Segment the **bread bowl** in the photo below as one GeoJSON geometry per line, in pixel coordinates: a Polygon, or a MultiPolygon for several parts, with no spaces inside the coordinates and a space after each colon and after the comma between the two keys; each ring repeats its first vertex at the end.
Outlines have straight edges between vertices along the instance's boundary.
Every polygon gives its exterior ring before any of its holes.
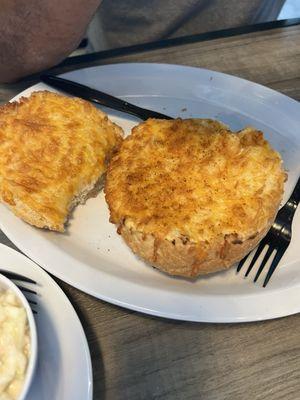
{"type": "Polygon", "coordinates": [[[116,225],[118,231],[135,254],[151,265],[171,275],[191,277],[227,269],[253,249],[264,236],[273,222],[282,197],[285,176],[280,155],[274,150],[264,138],[262,132],[250,126],[239,132],[233,132],[225,125],[217,121],[204,119],[170,120],[158,120],[150,119],[134,128],[130,136],[124,140],[117,154],[113,156],[108,169],[105,187],[105,195],[110,211],[110,221],[116,225]]]}

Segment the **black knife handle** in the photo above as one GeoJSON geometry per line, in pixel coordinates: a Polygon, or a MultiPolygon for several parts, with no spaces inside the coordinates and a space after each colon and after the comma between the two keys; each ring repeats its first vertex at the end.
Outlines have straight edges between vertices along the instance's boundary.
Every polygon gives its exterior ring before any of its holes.
{"type": "Polygon", "coordinates": [[[72,95],[98,104],[103,106],[127,113],[138,117],[143,120],[147,120],[148,118],[167,119],[173,119],[172,117],[150,110],[139,107],[115,97],[108,94],[81,84],[62,78],[52,75],[46,74],[42,74],[40,78],[42,82],[48,85],[72,95]]]}

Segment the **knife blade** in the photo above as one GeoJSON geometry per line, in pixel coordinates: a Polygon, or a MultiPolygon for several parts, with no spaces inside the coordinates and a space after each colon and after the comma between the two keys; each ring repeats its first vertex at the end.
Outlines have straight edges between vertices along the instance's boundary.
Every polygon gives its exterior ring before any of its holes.
{"type": "Polygon", "coordinates": [[[42,74],[40,78],[42,82],[50,86],[60,90],[71,95],[90,101],[97,104],[133,115],[143,120],[147,120],[148,118],[165,119],[174,119],[167,115],[159,113],[158,112],[142,108],[130,103],[103,92],[78,83],[73,81],[58,77],[54,75],[46,74],[42,74]]]}

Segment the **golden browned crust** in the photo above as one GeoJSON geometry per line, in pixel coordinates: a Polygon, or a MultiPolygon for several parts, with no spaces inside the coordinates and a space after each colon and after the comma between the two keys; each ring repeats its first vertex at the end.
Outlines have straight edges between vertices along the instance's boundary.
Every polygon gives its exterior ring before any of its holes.
{"type": "Polygon", "coordinates": [[[50,92],[34,92],[29,98],[21,98],[19,102],[8,103],[0,108],[0,198],[14,213],[25,221],[38,227],[59,231],[64,231],[64,225],[72,208],[79,202],[83,202],[88,193],[92,190],[106,170],[107,163],[113,152],[122,140],[122,129],[110,121],[105,114],[84,100],[64,96],[50,92]]]}
{"type": "Polygon", "coordinates": [[[220,122],[208,120],[180,120],[168,121],[151,119],[133,129],[132,134],[124,140],[118,153],[113,157],[108,169],[105,192],[111,215],[111,221],[118,226],[118,231],[135,253],[158,268],[170,274],[191,277],[228,268],[255,247],[268,230],[274,219],[282,196],[285,174],[282,169],[282,161],[278,153],[274,151],[264,139],[262,133],[253,128],[247,128],[235,134],[220,122]]]}

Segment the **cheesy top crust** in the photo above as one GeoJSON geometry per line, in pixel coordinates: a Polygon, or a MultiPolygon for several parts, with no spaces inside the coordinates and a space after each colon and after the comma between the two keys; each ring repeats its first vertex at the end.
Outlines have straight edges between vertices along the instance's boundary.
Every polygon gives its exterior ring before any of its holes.
{"type": "Polygon", "coordinates": [[[122,129],[108,120],[106,115],[88,102],[77,98],[71,98],[47,91],[35,92],[28,98],[21,98],[19,102],[10,103],[0,108],[0,199],[10,206],[15,213],[29,222],[41,227],[46,226],[52,229],[63,231],[65,222],[73,199],[85,189],[94,184],[97,180],[106,170],[107,161],[115,148],[121,141],[122,129]]]}
{"type": "Polygon", "coordinates": [[[158,120],[150,119],[134,128],[132,134],[124,140],[118,153],[113,157],[108,170],[105,191],[111,214],[111,221],[117,225],[126,224],[127,227],[146,234],[151,234],[158,238],[172,240],[179,237],[194,242],[209,242],[233,235],[238,240],[245,240],[265,228],[276,211],[282,196],[285,176],[280,155],[271,148],[261,132],[251,127],[235,133],[217,121],[201,119],[173,120],[158,120]]]}

